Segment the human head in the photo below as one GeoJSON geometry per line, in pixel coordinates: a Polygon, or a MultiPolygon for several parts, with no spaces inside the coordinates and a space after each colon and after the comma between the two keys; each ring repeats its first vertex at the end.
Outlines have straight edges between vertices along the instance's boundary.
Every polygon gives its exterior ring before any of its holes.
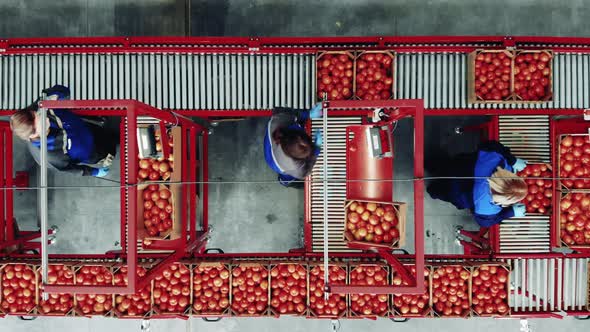
{"type": "Polygon", "coordinates": [[[493,202],[503,207],[507,207],[519,202],[525,198],[528,192],[527,186],[524,180],[515,174],[497,166],[496,170],[488,180],[492,194],[493,202]]]}
{"type": "Polygon", "coordinates": [[[31,107],[26,108],[18,111],[12,115],[10,119],[10,123],[11,129],[16,136],[24,140],[29,140],[37,136],[36,128],[35,121],[36,123],[35,109],[31,107]]]}
{"type": "Polygon", "coordinates": [[[280,128],[278,134],[279,142],[284,152],[290,157],[294,159],[301,160],[305,160],[312,156],[313,150],[313,143],[311,137],[301,130],[289,128],[280,128]]]}

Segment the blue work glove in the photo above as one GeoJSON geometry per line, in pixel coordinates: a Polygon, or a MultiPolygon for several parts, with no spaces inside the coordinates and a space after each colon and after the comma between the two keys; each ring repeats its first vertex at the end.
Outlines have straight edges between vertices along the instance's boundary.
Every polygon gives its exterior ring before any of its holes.
{"type": "Polygon", "coordinates": [[[107,167],[102,167],[104,168],[93,169],[91,176],[92,174],[92,176],[101,178],[106,176],[107,175],[108,175],[110,169],[107,167]]]}
{"type": "Polygon", "coordinates": [[[314,140],[315,144],[318,148],[322,148],[323,144],[323,136],[320,130],[318,129],[316,129],[314,133],[314,140]]]}
{"type": "Polygon", "coordinates": [[[525,205],[521,203],[518,203],[512,206],[515,218],[516,217],[524,217],[526,213],[526,209],[525,205]]]}
{"type": "Polygon", "coordinates": [[[322,117],[323,113],[322,104],[321,102],[314,105],[314,106],[310,111],[310,118],[312,119],[316,119],[322,117]]]}
{"type": "Polygon", "coordinates": [[[512,167],[515,172],[519,172],[525,169],[526,165],[527,165],[527,161],[519,158],[517,158],[515,163],[512,167]]]}

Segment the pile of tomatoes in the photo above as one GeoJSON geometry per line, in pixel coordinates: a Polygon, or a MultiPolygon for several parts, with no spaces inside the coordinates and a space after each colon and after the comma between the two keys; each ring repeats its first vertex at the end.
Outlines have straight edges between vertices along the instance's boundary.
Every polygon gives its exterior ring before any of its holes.
{"type": "MultiPolygon", "coordinates": [[[[104,314],[111,310],[113,305],[112,300],[112,295],[100,294],[76,294],[77,308],[84,314],[104,314]]],[[[94,265],[92,266],[83,266],[77,271],[75,276],[77,285],[83,285],[104,286],[113,284],[113,276],[110,270],[103,266],[94,265]]]]}
{"type": "Polygon", "coordinates": [[[550,212],[551,208],[551,202],[553,191],[552,173],[546,164],[529,164],[526,168],[517,174],[519,176],[524,178],[528,188],[528,194],[522,201],[526,206],[527,213],[537,213],[546,214],[550,212]],[[536,178],[534,179],[525,179],[527,178],[536,178]]]}
{"type": "Polygon", "coordinates": [[[12,314],[19,313],[25,314],[30,312],[35,307],[36,287],[36,274],[32,267],[24,264],[11,264],[6,266],[0,271],[2,286],[2,290],[0,306],[3,312],[12,314]]]}
{"type": "Polygon", "coordinates": [[[151,184],[144,189],[142,193],[143,199],[143,224],[149,236],[158,236],[172,228],[173,209],[172,194],[168,187],[161,185],[151,184]]]}
{"type": "Polygon", "coordinates": [[[210,314],[222,314],[230,305],[229,299],[230,285],[230,275],[229,268],[223,264],[209,265],[200,264],[193,271],[193,310],[197,313],[201,314],[205,313],[210,314]]]}
{"type": "MultiPolygon", "coordinates": [[[[156,159],[150,158],[144,158],[139,160],[139,164],[138,179],[141,181],[166,181],[170,179],[173,169],[174,159],[171,153],[167,159],[161,158],[156,159]]],[[[156,150],[160,153],[162,150],[162,143],[158,132],[156,132],[156,150]]],[[[169,135],[168,144],[172,149],[173,146],[173,141],[172,136],[169,135]]]]}
{"type": "Polygon", "coordinates": [[[393,57],[388,53],[380,53],[368,52],[359,56],[356,63],[356,96],[365,100],[385,100],[391,98],[392,94],[393,76],[393,57]]]}
{"type": "MultiPolygon", "coordinates": [[[[345,294],[330,294],[327,301],[324,297],[324,289],[325,285],[324,280],[324,271],[323,266],[316,266],[311,268],[309,278],[309,298],[311,314],[316,316],[331,317],[338,317],[344,313],[347,308],[346,298],[345,294]]],[[[329,274],[330,284],[335,285],[342,285],[346,284],[347,273],[343,266],[331,265],[329,267],[329,274]]]]}
{"type": "Polygon", "coordinates": [[[268,308],[269,299],[268,294],[269,285],[268,280],[268,270],[261,265],[250,266],[240,265],[233,268],[232,273],[232,295],[233,299],[231,307],[235,314],[240,315],[259,315],[264,313],[268,308]]]}
{"type": "Polygon", "coordinates": [[[190,302],[190,290],[191,284],[190,275],[190,271],[184,264],[173,264],[163,270],[161,275],[156,276],[154,282],[153,294],[154,302],[154,308],[160,313],[184,313],[190,302]]]}
{"type": "Polygon", "coordinates": [[[498,101],[507,99],[510,95],[511,83],[511,68],[512,60],[511,55],[501,52],[484,52],[476,54],[474,73],[475,79],[474,83],[476,96],[483,100],[493,100],[498,101]]]}
{"type": "Polygon", "coordinates": [[[318,58],[317,63],[317,85],[318,97],[320,100],[324,98],[324,93],[326,93],[329,100],[340,100],[352,98],[353,82],[353,60],[349,54],[337,53],[325,53],[318,58]]]}
{"type": "Polygon", "coordinates": [[[346,230],[354,240],[368,242],[390,246],[394,244],[400,237],[400,233],[398,227],[399,224],[395,208],[390,204],[385,204],[370,202],[364,202],[352,201],[348,204],[346,230]]]}
{"type": "Polygon", "coordinates": [[[559,175],[561,179],[561,183],[569,189],[590,189],[590,180],[586,179],[586,178],[590,177],[590,137],[586,135],[581,136],[566,135],[562,137],[559,148],[559,175]]]}
{"type": "MultiPolygon", "coordinates": [[[[115,297],[115,306],[118,315],[135,317],[136,316],[142,316],[151,310],[151,285],[148,285],[135,294],[117,295],[115,297]]],[[[113,279],[116,286],[127,286],[128,282],[128,268],[124,266],[114,273],[113,279]]],[[[140,278],[145,276],[146,272],[145,268],[141,267],[136,267],[136,275],[140,278]]]]}
{"type": "Polygon", "coordinates": [[[507,281],[510,272],[505,268],[501,266],[491,265],[483,265],[473,270],[472,276],[472,299],[473,309],[476,314],[481,316],[504,315],[508,313],[509,309],[507,297],[509,289],[507,281]]]}
{"type": "Polygon", "coordinates": [[[590,245],[590,194],[584,193],[571,193],[562,198],[560,205],[560,239],[567,245],[590,245]]]}
{"type": "MultiPolygon", "coordinates": [[[[41,300],[38,308],[40,313],[45,314],[66,314],[74,307],[74,299],[72,295],[67,293],[50,293],[47,300],[41,300]]],[[[48,265],[48,278],[47,283],[51,285],[74,285],[74,273],[72,268],[61,264],[57,265],[48,265]]]]}
{"type": "MultiPolygon", "coordinates": [[[[388,294],[350,294],[350,307],[353,314],[361,316],[386,316],[388,309],[388,294]]],[[[388,272],[383,266],[377,265],[362,265],[354,268],[350,273],[350,285],[375,285],[379,286],[388,284],[388,272]]]]}
{"type": "Polygon", "coordinates": [[[468,315],[470,311],[469,295],[469,290],[468,286],[471,273],[462,266],[446,266],[435,268],[433,273],[432,286],[433,297],[432,299],[434,312],[441,316],[452,316],[463,317],[468,315]]]}
{"type": "Polygon", "coordinates": [[[550,67],[551,56],[545,52],[522,52],[515,56],[514,73],[514,90],[521,99],[530,101],[541,100],[550,95],[551,91],[551,65],[550,67]]]}
{"type": "Polygon", "coordinates": [[[271,306],[278,314],[294,314],[299,315],[304,314],[306,308],[307,292],[307,270],[303,265],[297,264],[280,264],[271,269],[271,306]]]}
{"type": "MultiPolygon", "coordinates": [[[[393,304],[397,312],[402,316],[424,316],[427,312],[429,308],[429,301],[430,297],[429,292],[429,284],[430,270],[426,267],[423,272],[425,283],[425,290],[423,294],[415,295],[394,295],[393,300],[393,304]]],[[[392,285],[407,285],[407,282],[403,281],[401,277],[394,272],[392,280],[392,285]]],[[[416,270],[415,266],[411,266],[410,269],[411,276],[416,276],[416,270]]]]}

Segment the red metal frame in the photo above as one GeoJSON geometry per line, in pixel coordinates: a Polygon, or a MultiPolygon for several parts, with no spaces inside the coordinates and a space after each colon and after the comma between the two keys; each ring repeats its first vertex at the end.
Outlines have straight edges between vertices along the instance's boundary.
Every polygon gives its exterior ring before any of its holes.
{"type": "MultiPolygon", "coordinates": [[[[368,101],[331,101],[324,106],[329,111],[356,111],[369,115],[378,107],[388,111],[392,122],[408,117],[413,117],[414,121],[414,189],[414,222],[415,266],[417,271],[422,271],[425,265],[424,256],[424,138],[424,109],[422,100],[405,100],[368,101]]],[[[425,286],[423,277],[412,278],[408,269],[401,263],[397,257],[387,250],[378,250],[378,255],[384,259],[408,282],[408,286],[372,286],[350,285],[330,285],[331,292],[338,293],[403,294],[418,294],[423,292],[425,286]]],[[[361,167],[363,165],[355,165],[361,167]]]]}
{"type": "MultiPolygon", "coordinates": [[[[138,154],[136,130],[137,130],[137,116],[149,116],[171,125],[177,125],[184,129],[193,130],[191,137],[196,137],[196,130],[203,131],[203,127],[187,119],[133,100],[62,100],[58,101],[40,101],[40,107],[50,108],[68,109],[77,114],[83,115],[120,116],[126,121],[127,126],[121,125],[122,147],[127,146],[128,150],[121,156],[122,164],[122,171],[126,169],[124,164],[125,158],[128,165],[127,172],[121,171],[122,196],[121,225],[122,245],[127,250],[119,256],[125,260],[128,267],[128,286],[122,286],[44,285],[44,291],[50,293],[66,293],[71,292],[79,294],[132,294],[146,286],[155,276],[170,264],[180,259],[185,253],[186,247],[195,247],[195,241],[203,240],[199,237],[187,239],[186,208],[182,205],[183,217],[181,223],[182,236],[178,239],[170,240],[153,241],[148,247],[152,249],[166,249],[174,251],[146,273],[146,277],[138,278],[135,273],[138,261],[137,244],[137,186],[138,154]],[[129,204],[125,205],[125,196],[129,204]]],[[[195,187],[196,172],[191,170],[190,174],[184,166],[182,180],[188,180],[188,187],[195,187]]],[[[195,141],[193,142],[189,161],[196,161],[195,141]]],[[[191,196],[188,203],[193,212],[196,208],[195,197],[191,196]]],[[[182,202],[185,202],[188,192],[183,184],[182,189],[182,202]]],[[[182,156],[186,159],[187,153],[184,149],[182,156]]],[[[191,188],[190,193],[195,192],[195,188],[191,188]]],[[[190,225],[192,231],[196,226],[190,225]]],[[[186,150],[186,143],[182,147],[186,150]]],[[[183,130],[183,139],[186,134],[183,130]]]]}

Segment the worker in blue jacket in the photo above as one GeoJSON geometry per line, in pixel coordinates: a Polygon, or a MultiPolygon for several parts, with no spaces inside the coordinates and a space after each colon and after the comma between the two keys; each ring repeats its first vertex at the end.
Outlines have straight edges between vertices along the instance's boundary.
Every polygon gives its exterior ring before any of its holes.
{"type": "Polygon", "coordinates": [[[315,132],[313,140],[306,132],[305,127],[305,122],[311,118],[318,118],[322,116],[322,106],[320,102],[310,110],[295,109],[278,107],[273,109],[273,114],[267,125],[264,141],[264,147],[265,161],[272,170],[278,174],[278,180],[283,186],[297,188],[303,188],[303,184],[302,180],[310,173],[320,152],[320,148],[322,144],[322,136],[319,130],[315,132]]]}
{"type": "Polygon", "coordinates": [[[481,144],[475,153],[459,155],[449,161],[439,161],[438,166],[440,171],[438,176],[450,177],[452,179],[440,179],[436,180],[428,186],[427,190],[432,198],[449,202],[459,209],[469,209],[473,214],[475,221],[482,227],[489,227],[500,223],[505,219],[524,216],[526,210],[524,205],[519,202],[527,196],[527,186],[524,180],[515,174],[526,167],[526,161],[514,157],[508,148],[496,141],[489,141],[481,144]]]}
{"type": "MultiPolygon", "coordinates": [[[[49,167],[61,171],[88,176],[103,177],[108,174],[109,168],[116,153],[116,142],[101,128],[66,110],[54,109],[47,109],[47,116],[47,154],[49,167]]],[[[40,164],[40,155],[41,119],[36,102],[12,115],[10,122],[13,133],[28,143],[28,147],[35,160],[40,164]]],[[[49,100],[56,100],[69,99],[70,91],[68,87],[56,85],[48,89],[43,90],[49,100]]]]}

